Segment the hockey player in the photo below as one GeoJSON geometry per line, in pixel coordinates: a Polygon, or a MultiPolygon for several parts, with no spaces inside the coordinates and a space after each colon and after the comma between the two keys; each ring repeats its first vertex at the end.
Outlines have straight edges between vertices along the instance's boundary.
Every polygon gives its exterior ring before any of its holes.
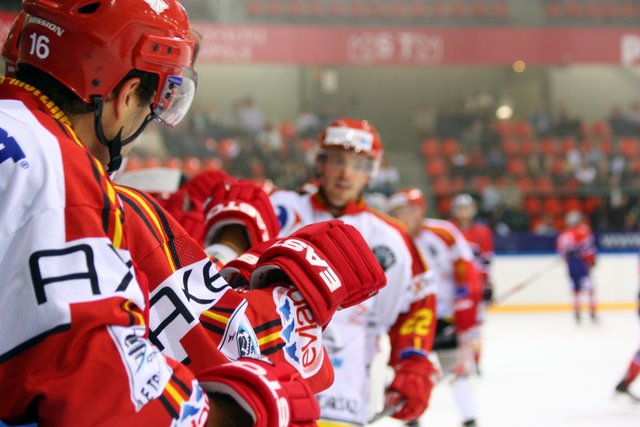
{"type": "MultiPolygon", "coordinates": [[[[476,326],[476,309],[482,293],[479,277],[474,267],[472,250],[466,240],[456,226],[446,220],[426,218],[426,202],[422,192],[416,188],[408,188],[399,191],[390,197],[387,204],[390,214],[404,223],[417,246],[425,254],[430,270],[433,274],[437,297],[437,327],[433,350],[437,351],[444,375],[454,375],[452,383],[454,396],[463,420],[463,426],[475,426],[477,415],[474,393],[467,377],[476,371],[471,338],[472,331],[476,326]]],[[[418,425],[417,420],[406,425],[418,425]]]]}
{"type": "Polygon", "coordinates": [[[585,223],[581,212],[573,210],[564,215],[566,228],[559,234],[556,244],[558,253],[566,261],[568,274],[572,285],[573,297],[573,309],[576,322],[580,323],[581,317],[580,298],[582,293],[586,292],[588,300],[589,313],[593,322],[597,321],[594,283],[591,276],[591,271],[596,261],[597,251],[593,234],[590,227],[585,223]]]}
{"type": "MultiPolygon", "coordinates": [[[[0,81],[0,137],[3,143],[0,152],[1,195],[12,215],[0,219],[6,237],[0,249],[0,261],[8,281],[1,300],[8,303],[0,347],[0,418],[16,423],[35,419],[52,424],[104,424],[203,425],[207,420],[212,425],[233,420],[239,425],[259,425],[312,423],[316,413],[308,387],[292,367],[255,359],[243,359],[198,373],[199,384],[182,365],[160,355],[157,348],[147,340],[148,275],[153,269],[141,270],[142,252],[133,260],[129,248],[134,239],[116,192],[105,173],[103,163],[116,168],[122,144],[132,141],[152,117],[174,125],[188,108],[194,87],[187,77],[195,46],[183,8],[173,1],[161,5],[120,0],[90,4],[69,2],[57,4],[37,0],[25,1],[21,39],[31,41],[31,48],[21,46],[16,77],[0,81]],[[60,61],[67,53],[84,59],[82,70],[71,69],[60,61]],[[109,53],[123,60],[106,69],[102,65],[109,53]],[[117,55],[135,46],[132,63],[117,55]],[[37,188],[42,192],[25,199],[24,188],[37,188]],[[97,402],[90,391],[100,387],[100,398],[97,402]],[[86,59],[90,50],[98,67],[86,59]],[[209,391],[211,409],[202,389],[209,391]],[[147,70],[126,73],[135,66],[147,70]],[[19,330],[8,330],[12,325],[24,325],[19,330]],[[160,98],[156,88],[165,88],[160,98]]],[[[209,274],[210,290],[222,299],[226,286],[204,260],[181,272],[186,296],[198,298],[187,291],[191,274],[209,274]]],[[[167,259],[182,262],[171,248],[165,248],[167,259]]],[[[151,311],[151,324],[161,313],[161,309],[151,311]]]]}
{"type": "Polygon", "coordinates": [[[382,334],[389,333],[392,347],[389,364],[395,369],[395,376],[387,390],[387,407],[396,407],[393,417],[404,420],[413,420],[420,416],[427,407],[433,383],[434,368],[428,357],[435,330],[434,318],[435,298],[431,285],[425,280],[425,268],[421,256],[400,224],[368,208],[362,197],[363,190],[377,171],[382,155],[382,144],[376,129],[368,121],[352,119],[340,119],[331,123],[319,136],[320,149],[316,161],[318,192],[301,194],[291,191],[276,191],[270,196],[282,226],[281,235],[285,236],[305,225],[337,218],[355,226],[361,233],[377,257],[386,274],[387,286],[376,296],[357,306],[338,312],[323,334],[335,371],[336,378],[332,388],[318,395],[321,412],[321,426],[366,425],[370,414],[370,365],[376,353],[377,341],[382,334]]]}
{"type": "Polygon", "coordinates": [[[482,345],[481,329],[485,318],[485,313],[487,306],[493,299],[493,284],[491,276],[491,265],[494,255],[494,247],[493,236],[491,230],[487,225],[475,220],[477,212],[477,206],[475,201],[471,195],[464,193],[458,195],[453,199],[451,211],[453,224],[459,228],[472,249],[474,255],[475,267],[480,276],[482,289],[482,300],[477,310],[478,316],[478,327],[474,329],[474,354],[476,367],[479,371],[482,345]]]}
{"type": "MultiPolygon", "coordinates": [[[[628,367],[623,377],[620,381],[616,386],[615,390],[619,393],[623,393],[629,395],[635,402],[640,402],[640,396],[634,395],[629,389],[630,386],[640,373],[640,348],[635,354],[630,362],[628,367]]],[[[640,314],[640,293],[638,296],[638,314],[640,314]]]]}

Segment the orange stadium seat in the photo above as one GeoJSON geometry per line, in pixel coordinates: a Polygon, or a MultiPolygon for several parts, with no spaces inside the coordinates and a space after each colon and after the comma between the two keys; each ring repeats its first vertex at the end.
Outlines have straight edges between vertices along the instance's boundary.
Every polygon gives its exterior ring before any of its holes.
{"type": "Polygon", "coordinates": [[[202,162],[200,158],[196,157],[189,157],[184,160],[182,168],[184,175],[190,178],[198,174],[202,169],[202,162]]]}
{"type": "Polygon", "coordinates": [[[344,14],[346,10],[346,8],[343,1],[339,0],[333,0],[330,4],[329,3],[328,12],[330,16],[340,16],[344,14]]]}
{"type": "Polygon", "coordinates": [[[309,0],[308,9],[308,14],[311,16],[315,17],[322,16],[326,13],[325,6],[323,0],[309,0]]]}
{"type": "Polygon", "coordinates": [[[260,15],[264,13],[264,10],[263,5],[261,0],[249,0],[247,4],[246,5],[247,11],[249,15],[260,15]]]}
{"type": "Polygon", "coordinates": [[[549,0],[545,5],[545,13],[547,17],[552,18],[559,18],[564,15],[564,11],[562,6],[559,0],[549,0]]]}
{"type": "Polygon", "coordinates": [[[422,0],[414,0],[410,5],[410,12],[409,12],[412,17],[419,18],[426,16],[428,11],[426,6],[422,0]]]}
{"type": "Polygon", "coordinates": [[[434,157],[428,159],[426,165],[426,171],[429,177],[434,177],[441,176],[447,174],[447,165],[445,161],[442,157],[434,157]]]}
{"type": "Polygon", "coordinates": [[[562,202],[560,198],[553,196],[543,199],[542,205],[544,212],[555,215],[562,213],[563,209],[562,202]]]}
{"type": "Polygon", "coordinates": [[[584,211],[589,215],[594,213],[598,208],[600,203],[600,199],[597,197],[587,197],[584,201],[584,211]]]}
{"type": "Polygon", "coordinates": [[[386,1],[376,0],[375,0],[371,2],[371,14],[376,17],[384,17],[388,15],[388,9],[386,1]]]}
{"type": "Polygon", "coordinates": [[[285,4],[284,0],[270,0],[266,6],[266,12],[270,15],[276,16],[283,15],[285,11],[285,4]]]}
{"type": "Polygon", "coordinates": [[[444,16],[446,12],[446,8],[444,2],[440,0],[434,0],[428,9],[428,14],[434,17],[442,17],[444,16]]]}
{"type": "Polygon", "coordinates": [[[567,212],[571,210],[574,210],[583,211],[583,204],[581,199],[577,197],[569,197],[564,200],[564,211],[567,212]]]}
{"type": "Polygon", "coordinates": [[[491,15],[498,18],[506,18],[510,15],[509,8],[509,3],[505,0],[494,0],[494,3],[490,6],[491,15]]]}
{"type": "Polygon", "coordinates": [[[637,16],[639,13],[639,7],[635,4],[634,0],[627,0],[622,3],[620,13],[622,16],[629,17],[629,18],[637,16]]]}
{"type": "Polygon", "coordinates": [[[512,125],[509,121],[505,120],[496,120],[493,125],[494,129],[500,136],[505,137],[510,136],[512,133],[512,125]]]}
{"type": "Polygon", "coordinates": [[[545,176],[542,176],[535,179],[535,187],[536,191],[541,192],[548,192],[553,190],[554,189],[554,185],[552,181],[549,177],[545,176]]]}
{"type": "Polygon", "coordinates": [[[612,152],[613,148],[613,141],[610,137],[606,137],[601,139],[601,148],[603,153],[605,154],[609,154],[612,152]]]}
{"type": "MultiPolygon", "coordinates": [[[[566,137],[562,139],[560,146],[560,153],[564,155],[565,155],[572,149],[576,148],[578,144],[574,137],[566,137]]],[[[582,144],[581,145],[585,152],[586,151],[587,151],[582,144]]]]}
{"type": "Polygon", "coordinates": [[[143,167],[146,168],[156,168],[162,166],[163,162],[162,161],[159,157],[155,156],[151,156],[144,159],[143,163],[143,167]]]}
{"type": "Polygon", "coordinates": [[[451,156],[459,152],[460,148],[460,144],[458,140],[451,138],[447,139],[442,142],[442,152],[448,156],[451,156]]]}
{"type": "Polygon", "coordinates": [[[392,0],[389,6],[388,12],[391,17],[401,17],[405,16],[409,14],[409,5],[402,0],[392,0]]]}
{"type": "Polygon", "coordinates": [[[144,160],[141,158],[137,156],[127,156],[126,161],[125,170],[127,171],[131,171],[143,168],[144,164],[144,160]]]}
{"type": "Polygon", "coordinates": [[[508,156],[513,156],[519,153],[521,148],[521,146],[520,142],[515,140],[515,139],[507,137],[503,139],[502,144],[502,148],[504,153],[508,156]]]}
{"type": "Polygon", "coordinates": [[[622,7],[615,1],[605,1],[601,9],[601,13],[605,18],[609,19],[618,17],[622,11],[622,7]]]}
{"type": "Polygon", "coordinates": [[[526,162],[523,157],[518,156],[510,158],[507,162],[507,170],[509,174],[516,177],[521,176],[526,174],[527,170],[526,162]]]}
{"type": "Polygon", "coordinates": [[[286,6],[286,13],[290,16],[294,17],[298,17],[303,15],[305,14],[306,4],[307,3],[302,0],[291,0],[286,6]]]}
{"type": "Polygon", "coordinates": [[[470,7],[472,16],[479,18],[483,18],[487,16],[488,12],[488,8],[487,5],[484,0],[477,0],[472,3],[471,8],[470,7]]]}
{"type": "Polygon", "coordinates": [[[541,151],[546,155],[551,156],[555,154],[557,150],[557,144],[555,139],[553,138],[544,138],[538,143],[540,143],[541,151]]]}
{"type": "Polygon", "coordinates": [[[467,5],[461,0],[456,0],[451,3],[451,15],[455,18],[463,18],[467,16],[467,5]]]}
{"type": "Polygon", "coordinates": [[[519,189],[525,193],[527,193],[531,192],[534,188],[534,184],[532,178],[531,178],[527,176],[521,176],[516,179],[516,183],[519,189]]]}
{"type": "Polygon", "coordinates": [[[585,4],[584,9],[584,15],[589,18],[595,19],[601,17],[603,14],[600,2],[596,0],[590,0],[585,4]]]}
{"type": "Polygon", "coordinates": [[[530,138],[526,138],[521,144],[521,146],[520,150],[522,154],[526,156],[532,153],[537,142],[536,140],[530,138]]]}
{"type": "Polygon", "coordinates": [[[220,158],[215,157],[211,157],[206,159],[205,159],[202,166],[202,170],[205,171],[211,171],[222,170],[223,168],[223,163],[220,158]]]}
{"type": "Polygon", "coordinates": [[[473,182],[473,187],[475,191],[479,193],[480,192],[484,190],[489,184],[491,180],[488,176],[484,175],[478,175],[474,177],[473,182]]]}
{"type": "Polygon", "coordinates": [[[451,206],[452,202],[450,197],[448,196],[442,196],[437,198],[437,208],[438,212],[441,217],[447,217],[450,215],[451,211],[451,206]]]}
{"type": "Polygon", "coordinates": [[[576,0],[566,0],[564,4],[564,14],[568,17],[572,18],[581,17],[584,12],[582,5],[576,0]]]}
{"type": "Polygon", "coordinates": [[[521,138],[527,138],[532,136],[533,134],[532,127],[528,120],[519,120],[514,124],[513,128],[515,135],[521,138]]]}
{"type": "Polygon", "coordinates": [[[163,166],[174,169],[182,169],[183,163],[182,159],[181,159],[177,157],[168,157],[163,161],[163,166]]]}
{"type": "Polygon", "coordinates": [[[608,122],[604,120],[598,120],[593,123],[591,128],[591,132],[594,136],[598,136],[601,137],[610,135],[610,128],[608,122]]]}
{"type": "Polygon", "coordinates": [[[349,14],[354,17],[364,17],[369,15],[370,11],[368,2],[363,0],[356,0],[351,2],[349,6],[349,14]]]}
{"type": "Polygon", "coordinates": [[[620,140],[620,147],[621,151],[626,157],[631,158],[635,156],[638,151],[638,146],[640,142],[637,138],[627,137],[629,138],[624,138],[620,140]]]}
{"type": "Polygon", "coordinates": [[[449,194],[451,190],[451,184],[449,180],[446,176],[440,176],[435,178],[432,182],[432,187],[433,191],[436,195],[440,195],[449,194]]]}
{"type": "Polygon", "coordinates": [[[426,139],[421,144],[421,151],[424,156],[428,158],[433,156],[437,156],[441,154],[441,142],[436,139],[426,139]]]}
{"type": "Polygon", "coordinates": [[[524,203],[524,208],[527,213],[533,216],[540,214],[542,211],[542,206],[541,199],[537,197],[533,196],[526,196],[524,203]]]}

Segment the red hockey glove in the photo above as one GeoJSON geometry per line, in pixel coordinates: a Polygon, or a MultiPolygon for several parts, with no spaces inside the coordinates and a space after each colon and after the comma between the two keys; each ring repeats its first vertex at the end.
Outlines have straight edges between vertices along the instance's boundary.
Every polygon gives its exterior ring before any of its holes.
{"type": "Polygon", "coordinates": [[[230,286],[234,288],[243,287],[249,285],[251,275],[256,268],[259,257],[265,250],[276,242],[276,240],[271,240],[254,246],[252,248],[226,263],[220,271],[220,273],[230,286]]]}
{"type": "Polygon", "coordinates": [[[225,172],[218,170],[214,170],[212,171],[208,171],[202,172],[190,179],[180,187],[182,189],[188,192],[192,199],[198,200],[204,203],[211,194],[211,190],[215,187],[220,184],[236,182],[236,178],[226,174],[225,172]]]}
{"type": "Polygon", "coordinates": [[[315,426],[320,414],[319,407],[314,395],[295,369],[286,364],[275,364],[265,359],[242,358],[237,361],[219,366],[201,374],[198,379],[203,389],[208,393],[213,394],[218,393],[231,396],[253,419],[255,427],[274,427],[294,426],[298,427],[315,426]]]}
{"type": "Polygon", "coordinates": [[[202,245],[204,241],[204,218],[202,212],[202,205],[199,200],[191,198],[188,192],[181,189],[172,194],[166,199],[160,201],[160,204],[174,217],[193,239],[202,245]]]}
{"type": "Polygon", "coordinates": [[[241,180],[233,183],[220,182],[213,187],[210,196],[211,200],[205,205],[205,245],[216,243],[216,234],[226,226],[234,224],[243,226],[247,234],[249,247],[276,237],[280,229],[277,217],[268,197],[260,185],[248,180],[241,180]]]}
{"type": "Polygon", "coordinates": [[[355,305],[377,293],[386,283],[386,277],[379,263],[359,232],[353,227],[339,220],[333,220],[305,226],[287,238],[281,239],[271,246],[259,257],[258,264],[251,277],[251,288],[260,288],[281,280],[283,275],[300,291],[319,325],[325,326],[338,308],[355,305]]]}
{"type": "Polygon", "coordinates": [[[394,367],[395,371],[395,375],[394,379],[387,389],[385,395],[385,407],[397,405],[400,401],[404,399],[406,403],[404,405],[400,405],[401,409],[392,415],[393,418],[410,421],[419,418],[428,407],[431,392],[435,382],[435,369],[428,359],[420,357],[409,357],[398,362],[394,367]]]}
{"type": "Polygon", "coordinates": [[[470,294],[466,286],[457,287],[453,306],[454,312],[454,325],[458,333],[469,330],[477,324],[477,306],[474,300],[470,294]]]}

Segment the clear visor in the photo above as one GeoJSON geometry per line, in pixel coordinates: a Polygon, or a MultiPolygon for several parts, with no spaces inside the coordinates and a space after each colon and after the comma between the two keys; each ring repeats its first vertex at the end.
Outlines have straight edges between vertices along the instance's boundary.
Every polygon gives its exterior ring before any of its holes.
{"type": "Polygon", "coordinates": [[[191,69],[187,69],[183,76],[169,76],[166,80],[157,104],[153,110],[156,119],[163,124],[173,127],[177,125],[184,117],[188,111],[194,99],[197,83],[197,73],[191,69]]]}

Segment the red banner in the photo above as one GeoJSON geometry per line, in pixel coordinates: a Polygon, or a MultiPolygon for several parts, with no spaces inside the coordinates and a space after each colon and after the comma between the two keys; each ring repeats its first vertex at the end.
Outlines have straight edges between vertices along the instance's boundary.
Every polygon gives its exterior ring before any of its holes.
{"type": "MultiPolygon", "coordinates": [[[[514,28],[510,27],[424,28],[391,27],[387,28],[357,27],[328,27],[269,25],[220,25],[196,22],[195,26],[202,31],[205,37],[199,61],[211,63],[285,63],[305,65],[400,65],[412,66],[427,65],[466,65],[493,66],[510,65],[517,60],[525,61],[529,66],[541,65],[594,64],[621,64],[628,65],[640,63],[640,28],[514,28]]],[[[4,39],[14,15],[0,12],[0,37],[4,39]]]]}

